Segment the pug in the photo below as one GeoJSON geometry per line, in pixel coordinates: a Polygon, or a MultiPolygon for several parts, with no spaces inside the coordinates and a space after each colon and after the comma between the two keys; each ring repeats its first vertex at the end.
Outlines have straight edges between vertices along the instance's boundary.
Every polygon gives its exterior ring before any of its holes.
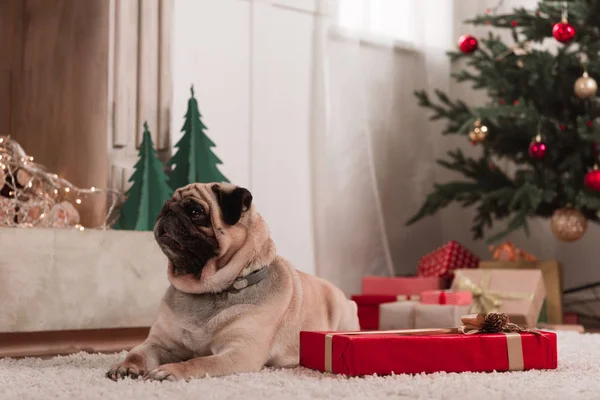
{"type": "Polygon", "coordinates": [[[258,371],[265,367],[293,367],[299,363],[299,332],[303,330],[324,331],[359,330],[356,304],[329,282],[294,269],[290,263],[278,255],[267,225],[255,208],[252,195],[247,189],[224,183],[192,184],[179,189],[163,206],[154,229],[155,238],[168,260],[168,278],[170,285],[160,304],[157,318],[144,342],[131,350],[123,361],[110,369],[105,376],[114,380],[125,377],[172,381],[258,371]]]}

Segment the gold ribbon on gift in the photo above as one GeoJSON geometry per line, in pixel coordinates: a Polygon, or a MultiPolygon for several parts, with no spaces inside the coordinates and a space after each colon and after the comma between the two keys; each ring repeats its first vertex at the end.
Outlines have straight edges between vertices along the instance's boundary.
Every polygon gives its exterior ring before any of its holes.
{"type": "Polygon", "coordinates": [[[470,291],[473,296],[473,303],[470,312],[474,314],[485,314],[498,312],[503,300],[533,300],[535,293],[521,292],[516,292],[492,290],[488,289],[492,270],[480,270],[482,277],[481,282],[478,284],[466,275],[460,270],[456,270],[454,281],[455,290],[459,291],[463,290],[470,291]]]}
{"type": "Polygon", "coordinates": [[[524,369],[524,361],[521,336],[520,332],[526,332],[541,335],[536,329],[526,329],[516,324],[510,323],[508,315],[500,313],[490,313],[488,314],[475,314],[462,316],[460,321],[464,324],[458,328],[416,329],[377,331],[341,332],[333,332],[325,335],[325,371],[329,373],[333,373],[333,337],[337,335],[368,336],[390,334],[404,336],[425,336],[449,334],[459,334],[472,335],[477,334],[500,333],[504,334],[507,339],[508,371],[518,371],[524,369]]]}

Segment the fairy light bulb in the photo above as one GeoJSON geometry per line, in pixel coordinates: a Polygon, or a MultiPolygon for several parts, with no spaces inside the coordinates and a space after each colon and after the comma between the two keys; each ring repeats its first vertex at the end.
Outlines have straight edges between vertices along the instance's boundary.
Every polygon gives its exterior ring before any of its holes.
{"type": "Polygon", "coordinates": [[[79,204],[83,203],[82,202],[81,199],[77,198],[79,199],[76,199],[76,203],[79,204]]]}
{"type": "Polygon", "coordinates": [[[70,188],[68,187],[66,187],[65,190],[65,192],[68,192],[66,193],[70,192],[70,188]]]}

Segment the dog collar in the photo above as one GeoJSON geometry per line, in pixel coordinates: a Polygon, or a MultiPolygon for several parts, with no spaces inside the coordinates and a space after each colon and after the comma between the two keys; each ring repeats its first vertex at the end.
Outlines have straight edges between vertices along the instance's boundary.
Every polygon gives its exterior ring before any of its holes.
{"type": "Polygon", "coordinates": [[[237,278],[230,287],[225,290],[225,292],[229,292],[240,291],[248,287],[256,284],[266,278],[268,274],[268,266],[265,266],[260,269],[253,272],[246,276],[237,278]]]}

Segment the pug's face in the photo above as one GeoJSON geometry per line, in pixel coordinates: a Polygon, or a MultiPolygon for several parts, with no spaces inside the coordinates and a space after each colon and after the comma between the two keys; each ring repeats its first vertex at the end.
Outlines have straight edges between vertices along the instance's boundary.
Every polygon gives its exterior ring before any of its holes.
{"type": "MultiPolygon", "coordinates": [[[[172,264],[175,272],[181,275],[191,274],[195,276],[200,276],[203,269],[211,259],[220,257],[223,253],[221,238],[227,229],[239,223],[245,211],[250,208],[252,197],[248,190],[228,184],[192,184],[177,190],[171,199],[165,203],[158,217],[154,230],[155,239],[172,264]]],[[[232,245],[229,240],[228,246],[232,245]]]]}

